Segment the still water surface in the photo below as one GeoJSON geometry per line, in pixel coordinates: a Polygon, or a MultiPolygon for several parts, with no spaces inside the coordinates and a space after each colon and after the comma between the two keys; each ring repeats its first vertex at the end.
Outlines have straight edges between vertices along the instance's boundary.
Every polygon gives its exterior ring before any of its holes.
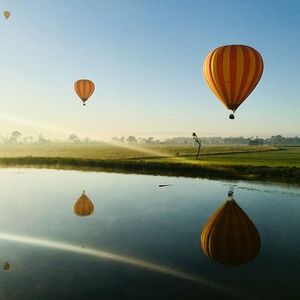
{"type": "Polygon", "coordinates": [[[46,170],[42,169],[0,169],[1,187],[0,216],[0,299],[201,299],[300,299],[300,189],[296,188],[240,182],[215,181],[203,179],[197,179],[90,172],[46,170]],[[260,252],[250,263],[238,265],[221,264],[209,258],[203,253],[200,242],[201,231],[212,215],[224,203],[231,185],[236,185],[234,189],[234,199],[255,225],[260,237],[260,252]],[[83,217],[74,214],[74,205],[84,190],[94,206],[93,214],[83,217]],[[159,184],[172,184],[160,188],[159,184]]]}

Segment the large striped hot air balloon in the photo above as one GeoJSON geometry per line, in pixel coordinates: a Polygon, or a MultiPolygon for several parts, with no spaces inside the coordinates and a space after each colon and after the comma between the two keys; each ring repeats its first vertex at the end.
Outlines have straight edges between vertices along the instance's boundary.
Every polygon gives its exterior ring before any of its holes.
{"type": "Polygon", "coordinates": [[[83,102],[83,105],[87,105],[84,103],[90,98],[93,93],[95,89],[95,85],[94,84],[91,80],[85,79],[79,79],[81,80],[77,80],[74,84],[74,87],[75,91],[80,98],[83,102]]]}
{"type": "MultiPolygon", "coordinates": [[[[263,60],[258,51],[251,47],[243,45],[230,45],[217,48],[209,53],[205,60],[203,68],[204,76],[209,86],[218,99],[224,104],[226,108],[234,112],[244,101],[250,94],[259,82],[263,72],[263,60]]],[[[234,115],[230,114],[229,118],[234,120],[234,115]]]]}
{"type": "Polygon", "coordinates": [[[260,247],[260,239],[259,234],[255,226],[246,214],[232,198],[224,203],[211,217],[203,228],[201,235],[201,246],[204,254],[213,260],[223,264],[236,265],[244,264],[250,262],[258,255],[260,247]]]}
{"type": "Polygon", "coordinates": [[[94,210],[94,206],[92,202],[85,193],[85,191],[84,190],[82,194],[80,197],[76,202],[74,206],[74,213],[79,216],[88,216],[92,214],[94,210]]]}

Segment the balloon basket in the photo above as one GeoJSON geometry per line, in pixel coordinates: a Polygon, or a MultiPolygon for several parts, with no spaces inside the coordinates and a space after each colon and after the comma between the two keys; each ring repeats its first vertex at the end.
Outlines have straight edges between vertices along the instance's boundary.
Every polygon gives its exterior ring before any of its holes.
{"type": "Polygon", "coordinates": [[[229,119],[235,119],[235,118],[234,114],[230,114],[229,117],[229,119]]]}

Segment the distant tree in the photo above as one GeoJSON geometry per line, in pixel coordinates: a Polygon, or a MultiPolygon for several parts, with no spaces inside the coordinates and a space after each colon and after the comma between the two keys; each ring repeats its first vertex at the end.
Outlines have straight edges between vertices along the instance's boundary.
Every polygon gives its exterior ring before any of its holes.
{"type": "Polygon", "coordinates": [[[137,139],[133,136],[129,136],[126,140],[126,142],[130,144],[137,143],[137,139]]]}
{"type": "Polygon", "coordinates": [[[196,159],[198,159],[200,152],[201,144],[201,140],[198,138],[196,133],[194,131],[192,134],[194,141],[198,146],[198,150],[197,154],[196,159]]]}
{"type": "Polygon", "coordinates": [[[71,133],[68,139],[68,140],[73,142],[76,143],[80,142],[79,137],[74,133],[72,133],[72,135],[71,133]]]}
{"type": "Polygon", "coordinates": [[[285,144],[287,139],[284,137],[280,135],[275,135],[277,136],[272,136],[271,139],[273,142],[273,144],[285,144]]]}
{"type": "Polygon", "coordinates": [[[11,134],[10,139],[9,137],[9,142],[14,143],[18,143],[19,139],[20,139],[22,134],[20,133],[22,132],[17,131],[13,131],[11,134]]]}
{"type": "Polygon", "coordinates": [[[251,137],[249,140],[248,144],[254,146],[262,145],[264,144],[264,140],[263,139],[259,139],[258,136],[255,138],[251,137]]]}
{"type": "Polygon", "coordinates": [[[165,139],[162,143],[167,144],[192,144],[194,143],[193,138],[189,137],[172,137],[174,138],[169,138],[165,139]]]}
{"type": "Polygon", "coordinates": [[[39,134],[38,137],[38,143],[43,144],[51,142],[49,141],[51,140],[49,140],[45,138],[44,137],[42,134],[39,134]]]}
{"type": "Polygon", "coordinates": [[[147,144],[151,144],[153,142],[154,138],[153,137],[149,137],[146,142],[147,144]]]}
{"type": "Polygon", "coordinates": [[[140,144],[146,144],[147,143],[147,139],[140,137],[137,139],[137,142],[140,144]]]}
{"type": "Polygon", "coordinates": [[[138,143],[141,144],[159,144],[161,143],[160,140],[154,140],[154,138],[152,137],[147,138],[139,137],[137,140],[138,143]]]}

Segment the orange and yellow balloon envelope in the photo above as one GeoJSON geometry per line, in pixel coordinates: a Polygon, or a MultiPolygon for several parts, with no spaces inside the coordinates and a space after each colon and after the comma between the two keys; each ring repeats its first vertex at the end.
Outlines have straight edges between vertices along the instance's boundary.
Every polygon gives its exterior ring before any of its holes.
{"type": "MultiPolygon", "coordinates": [[[[251,93],[258,83],[263,73],[263,60],[259,52],[250,46],[240,45],[229,45],[220,47],[219,47],[210,52],[204,61],[203,70],[204,76],[209,86],[215,95],[224,105],[228,109],[234,112],[245,100],[251,93]]],[[[229,118],[234,120],[234,116],[232,113],[229,118]]]]}
{"type": "Polygon", "coordinates": [[[77,80],[74,84],[74,87],[75,91],[84,104],[82,105],[86,105],[85,102],[90,98],[93,93],[95,89],[95,85],[94,84],[91,80],[85,79],[79,79],[81,80],[77,80]]]}
{"type": "Polygon", "coordinates": [[[210,218],[206,224],[205,224],[201,233],[201,246],[204,254],[213,260],[223,264],[235,265],[239,265],[247,263],[254,259],[258,255],[260,248],[260,239],[258,231],[253,223],[247,215],[238,205],[233,198],[225,202],[210,218]]]}

